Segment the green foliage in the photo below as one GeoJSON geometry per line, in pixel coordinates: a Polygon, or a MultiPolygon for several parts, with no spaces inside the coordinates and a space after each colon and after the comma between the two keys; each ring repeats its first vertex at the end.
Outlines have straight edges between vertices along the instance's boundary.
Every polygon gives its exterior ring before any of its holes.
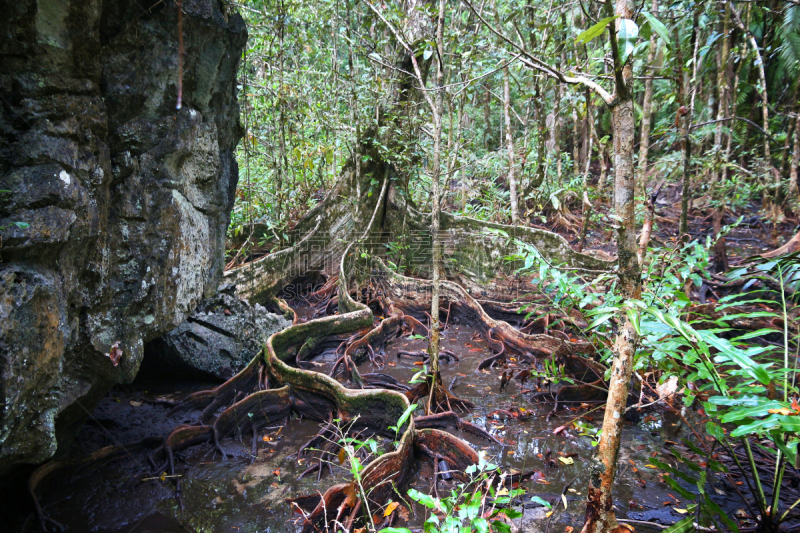
{"type": "MultiPolygon", "coordinates": [[[[699,405],[710,418],[705,431],[733,458],[734,439],[743,445],[749,459],[742,467],[754,482],[752,489],[762,517],[777,527],[788,515],[788,509],[778,509],[778,494],[765,491],[758,479],[759,468],[753,459],[750,441],[771,443],[771,447],[759,446],[776,459],[772,478],[780,481],[787,464],[796,464],[800,432],[800,390],[796,382],[797,367],[790,357],[790,341],[797,343],[800,339],[789,339],[790,304],[786,295],[800,290],[800,253],[773,260],[759,260],[728,274],[729,279],[752,279],[744,286],[745,292],[758,278],[767,278],[781,290],[760,289],[757,294],[735,294],[720,299],[716,306],[717,312],[736,307],[737,312],[724,314],[719,318],[686,319],[692,304],[686,294],[687,286],[700,288],[709,266],[710,239],[703,245],[693,242],[672,250],[650,249],[651,262],[643,275],[644,289],[641,300],[621,301],[613,289],[616,279],[604,275],[589,282],[549,264],[533,249],[520,245],[520,253],[515,259],[524,258],[523,271],[538,274],[537,287],[550,296],[554,305],[579,311],[589,322],[587,332],[599,340],[611,338],[621,316],[639,317],[633,323],[640,337],[634,369],[660,370],[662,382],[676,376],[685,406],[699,405]],[[745,332],[735,329],[734,320],[768,320],[777,326],[745,332]],[[764,341],[781,338],[781,343],[764,341]]],[[[674,457],[684,468],[678,469],[656,459],[651,462],[667,473],[663,480],[685,498],[695,501],[694,514],[672,526],[669,531],[694,531],[698,516],[736,532],[736,526],[719,508],[706,489],[707,471],[726,472],[726,467],[712,457],[712,452],[686,440],[685,445],[701,457],[704,465],[674,452],[674,457]],[[694,487],[690,492],[681,482],[694,487]]],[[[581,427],[581,435],[592,436],[591,428],[581,427]]],[[[611,353],[605,348],[604,360],[610,360],[611,353]]]]}
{"type": "Polygon", "coordinates": [[[580,34],[576,37],[575,42],[579,42],[586,44],[595,38],[601,35],[608,25],[619,17],[619,14],[611,17],[607,17],[580,34]]]}
{"type": "MultiPolygon", "coordinates": [[[[512,531],[507,523],[499,519],[501,514],[510,519],[520,518],[522,513],[511,508],[512,501],[525,492],[518,489],[509,490],[497,487],[497,483],[503,476],[498,466],[491,463],[486,459],[486,451],[480,451],[478,464],[469,466],[465,472],[470,478],[468,482],[459,484],[444,497],[431,496],[414,489],[408,490],[408,495],[411,499],[441,516],[431,513],[423,525],[423,532],[428,533],[486,533],[490,532],[507,533],[512,531]],[[491,505],[486,504],[487,497],[491,499],[491,505]]],[[[409,529],[403,528],[382,529],[395,533],[411,533],[409,529]]],[[[531,501],[539,501],[550,507],[548,503],[535,496],[531,501]]]]}

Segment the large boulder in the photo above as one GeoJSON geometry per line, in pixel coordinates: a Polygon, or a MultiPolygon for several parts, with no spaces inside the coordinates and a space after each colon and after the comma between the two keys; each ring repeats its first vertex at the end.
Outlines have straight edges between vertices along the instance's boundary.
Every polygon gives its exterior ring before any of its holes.
{"type": "Polygon", "coordinates": [[[226,380],[240,371],[258,354],[269,336],[290,326],[292,322],[280,315],[269,312],[259,304],[253,306],[236,296],[234,286],[227,284],[221,286],[216,295],[201,302],[197,310],[190,315],[186,321],[162,337],[145,345],[145,359],[141,370],[155,376],[211,378],[226,380]]]}
{"type": "Polygon", "coordinates": [[[233,152],[241,135],[236,79],[240,56],[247,35],[243,19],[216,0],[183,0],[183,108],[176,109],[178,90],[178,8],[176,2],[113,0],[0,0],[0,245],[0,475],[15,463],[41,463],[66,441],[112,384],[132,381],[139,368],[145,343],[175,328],[207,297],[214,295],[222,274],[226,230],[239,174],[233,152]]]}

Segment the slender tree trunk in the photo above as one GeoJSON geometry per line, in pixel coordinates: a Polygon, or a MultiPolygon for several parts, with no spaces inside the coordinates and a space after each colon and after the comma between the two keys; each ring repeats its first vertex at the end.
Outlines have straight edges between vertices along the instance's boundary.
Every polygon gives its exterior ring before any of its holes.
{"type": "MultiPolygon", "coordinates": [[[[757,68],[759,83],[758,92],[760,96],[762,105],[762,127],[765,132],[769,132],[769,107],[767,85],[764,64],[759,48],[754,36],[749,30],[749,13],[751,8],[750,4],[747,5],[748,15],[747,14],[748,26],[743,22],[738,11],[730,0],[728,3],[736,23],[739,28],[745,35],[745,39],[748,43],[755,57],[755,64],[757,68]]],[[[773,185],[774,189],[772,197],[773,206],[776,210],[779,203],[780,193],[780,173],[773,167],[772,163],[770,145],[770,140],[768,135],[763,135],[764,158],[767,166],[773,173],[773,185]]]]}
{"type": "Polygon", "coordinates": [[[282,1],[280,3],[280,21],[278,30],[279,34],[279,87],[278,91],[279,95],[279,162],[277,166],[276,195],[276,220],[282,220],[283,202],[284,194],[283,190],[284,184],[284,174],[288,168],[285,127],[286,123],[285,108],[285,100],[283,92],[284,82],[284,21],[286,17],[284,15],[284,5],[282,1]]]}
{"type": "Polygon", "coordinates": [[[560,105],[563,92],[563,88],[561,84],[557,84],[556,89],[556,100],[553,113],[553,127],[551,132],[552,140],[552,155],[555,159],[556,163],[556,174],[558,187],[561,185],[562,179],[562,167],[560,150],[561,150],[560,144],[561,130],[560,105]]]}
{"type": "MultiPolygon", "coordinates": [[[[649,143],[649,139],[651,126],[653,83],[652,77],[654,73],[652,67],[655,60],[657,49],[657,33],[653,31],[650,38],[647,59],[648,77],[645,81],[645,89],[642,108],[642,117],[638,166],[640,179],[642,188],[645,188],[648,161],[649,143]]],[[[658,10],[658,4],[657,0],[653,0],[651,9],[654,16],[658,10]]]]}
{"type": "Polygon", "coordinates": [[[431,322],[429,352],[431,367],[430,371],[431,377],[430,395],[428,399],[427,412],[431,413],[436,407],[436,397],[439,368],[440,334],[439,329],[439,299],[442,256],[440,229],[440,174],[441,152],[443,97],[444,66],[442,62],[444,57],[443,40],[443,31],[446,0],[440,0],[436,34],[437,55],[436,86],[433,115],[434,121],[434,147],[432,177],[432,218],[431,222],[432,242],[432,285],[431,322]]]}
{"type": "MultiPolygon", "coordinates": [[[[730,103],[730,111],[729,116],[736,117],[738,110],[738,90],[740,79],[740,74],[741,66],[745,63],[746,56],[742,56],[741,60],[737,62],[737,65],[734,72],[734,80],[729,99],[730,103]]],[[[735,124],[731,123],[728,128],[732,131],[726,137],[726,145],[723,158],[724,164],[721,173],[720,179],[723,183],[727,180],[728,170],[727,164],[729,163],[732,151],[732,143],[733,139],[732,130],[735,124]]]]}
{"type": "MultiPolygon", "coordinates": [[[[689,96],[690,85],[693,80],[685,80],[685,75],[683,71],[683,59],[680,49],[676,25],[676,47],[678,52],[676,56],[677,81],[680,85],[679,99],[683,116],[681,126],[681,132],[683,155],[683,179],[679,231],[681,235],[688,233],[688,217],[691,199],[691,154],[692,148],[690,134],[690,129],[692,118],[692,104],[686,101],[686,96],[689,96]]],[[[695,8],[693,19],[690,49],[696,59],[697,36],[698,29],[699,9],[695,8]]],[[[696,61],[695,59],[693,72],[696,72],[696,61]]]]}
{"type": "Polygon", "coordinates": [[[536,188],[540,187],[546,177],[546,161],[545,157],[546,149],[546,117],[544,104],[541,93],[541,82],[537,79],[535,87],[535,108],[537,116],[537,164],[536,173],[532,184],[532,188],[536,188]]]}
{"type": "Polygon", "coordinates": [[[510,191],[511,214],[512,224],[518,224],[518,217],[519,209],[518,205],[517,184],[515,174],[515,152],[513,136],[511,126],[510,104],[511,106],[508,66],[503,71],[504,95],[504,100],[503,104],[504,108],[505,132],[508,154],[508,179],[510,191]]]}
{"type": "MultiPolygon", "coordinates": [[[[614,196],[614,207],[618,222],[617,236],[619,285],[623,299],[639,299],[641,295],[640,266],[637,259],[635,209],[635,182],[633,158],[635,129],[632,90],[633,75],[630,59],[623,64],[620,59],[615,33],[611,33],[611,48],[615,63],[615,91],[617,103],[612,109],[612,118],[614,130],[614,165],[615,173],[614,196]]],[[[623,313],[619,318],[620,327],[613,348],[614,357],[609,384],[609,388],[602,429],[602,436],[590,477],[584,533],[610,532],[618,527],[614,511],[612,494],[626,406],[638,336],[628,313],[623,313]]],[[[615,14],[623,18],[632,18],[634,5],[632,0],[617,0],[615,14]]],[[[636,308],[631,308],[631,314],[637,313],[636,308]]]]}
{"type": "MultiPolygon", "coordinates": [[[[356,90],[356,74],[354,64],[353,46],[352,45],[353,39],[350,24],[351,19],[350,2],[347,0],[346,3],[348,21],[346,27],[348,46],[348,70],[351,82],[350,101],[350,110],[352,125],[355,131],[355,142],[359,142],[362,137],[360,127],[360,123],[358,115],[358,96],[356,90]]],[[[355,157],[355,182],[360,185],[361,167],[361,158],[355,157]]],[[[353,219],[357,219],[358,214],[357,211],[353,219]]],[[[358,210],[358,205],[354,205],[355,209],[358,210]]]]}
{"type": "MultiPolygon", "coordinates": [[[[511,124],[511,105],[509,71],[507,65],[503,70],[503,106],[505,130],[505,137],[508,154],[508,170],[507,177],[510,191],[511,219],[513,225],[517,225],[519,212],[518,201],[517,184],[515,174],[515,153],[512,129],[511,124]]],[[[500,17],[497,2],[494,3],[494,15],[497,26],[500,27],[500,17]]],[[[500,41],[499,45],[503,45],[500,41]]]]}
{"type": "MultiPolygon", "coordinates": [[[[589,135],[588,141],[587,154],[583,178],[583,186],[582,203],[583,211],[581,231],[579,236],[578,251],[582,251],[586,243],[586,238],[588,231],[588,227],[591,215],[592,207],[590,202],[588,193],[589,189],[589,173],[591,161],[591,156],[593,136],[589,135]]],[[[590,124],[592,119],[592,107],[591,102],[592,94],[588,87],[585,92],[586,94],[586,110],[587,124],[590,124]]]]}
{"type": "Polygon", "coordinates": [[[484,83],[485,92],[484,109],[484,147],[488,152],[491,148],[490,144],[491,140],[490,132],[492,127],[491,124],[491,112],[490,108],[491,96],[491,89],[488,81],[484,83]]]}
{"type": "Polygon", "coordinates": [[[722,170],[723,164],[728,162],[722,160],[723,125],[722,121],[726,116],[728,107],[729,93],[727,70],[730,53],[730,9],[726,3],[720,6],[724,11],[724,16],[722,24],[722,32],[721,47],[718,55],[717,74],[718,101],[716,118],[719,122],[715,126],[714,149],[716,161],[712,177],[713,194],[715,201],[715,207],[713,219],[713,229],[715,237],[714,249],[715,267],[718,272],[725,272],[728,268],[728,263],[725,240],[720,236],[724,214],[726,208],[724,191],[726,184],[724,180],[726,173],[722,170]]]}
{"type": "Polygon", "coordinates": [[[576,173],[580,172],[581,167],[580,162],[580,124],[579,115],[577,109],[577,102],[573,102],[571,108],[572,106],[573,134],[572,133],[573,140],[573,152],[572,156],[573,164],[573,172],[576,173]]]}
{"type": "Polygon", "coordinates": [[[794,134],[794,146],[790,169],[790,180],[789,187],[790,193],[798,199],[800,199],[800,190],[798,190],[798,167],[800,164],[800,112],[796,119],[794,134]]]}

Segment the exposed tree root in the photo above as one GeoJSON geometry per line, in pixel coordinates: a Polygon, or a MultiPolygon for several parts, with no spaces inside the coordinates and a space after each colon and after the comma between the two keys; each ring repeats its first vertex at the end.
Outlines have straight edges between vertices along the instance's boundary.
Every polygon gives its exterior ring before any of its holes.
{"type": "Polygon", "coordinates": [[[502,444],[500,441],[483,429],[458,417],[453,411],[447,411],[431,415],[415,417],[415,424],[418,429],[451,429],[460,430],[471,435],[493,442],[497,444],[502,444]]]}

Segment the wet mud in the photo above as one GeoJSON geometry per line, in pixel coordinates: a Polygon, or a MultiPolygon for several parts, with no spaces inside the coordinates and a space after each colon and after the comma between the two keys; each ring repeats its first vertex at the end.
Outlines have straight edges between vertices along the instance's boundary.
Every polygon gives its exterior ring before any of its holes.
{"type": "MultiPolygon", "coordinates": [[[[37,492],[48,516],[73,532],[299,532],[302,521],[285,499],[316,492],[352,478],[346,466],[335,461],[319,480],[316,472],[298,480],[298,476],[309,466],[305,458],[297,459],[297,450],[320,430],[317,422],[294,419],[258,432],[256,454],[252,454],[252,436],[220,442],[228,458],[222,458],[212,444],[198,444],[176,454],[176,474],[170,477],[157,459],[148,458],[156,446],[134,449],[134,443],[162,437],[180,423],[191,422],[195,414],[170,415],[171,405],[194,391],[207,388],[209,384],[141,381],[112,391],[102,400],[75,442],[71,454],[78,458],[110,444],[132,449],[102,463],[57,470],[42,482],[37,492]]],[[[441,363],[444,383],[457,396],[475,403],[476,408],[461,417],[492,433],[503,445],[491,445],[468,434],[457,435],[484,451],[504,470],[538,471],[533,480],[522,483],[524,516],[514,521],[514,527],[525,532],[580,530],[590,465],[593,455],[592,436],[577,429],[573,422],[596,428],[602,423],[602,403],[560,402],[559,410],[548,419],[554,404],[532,400],[538,383],[513,380],[500,391],[502,369],[476,370],[481,361],[492,354],[490,348],[475,336],[475,329],[452,322],[442,335],[442,348],[456,353],[461,361],[441,363]],[[546,508],[530,501],[534,495],[552,503],[555,510],[550,516],[546,508]],[[566,510],[560,493],[566,493],[566,510]]],[[[615,498],[619,518],[670,525],[681,519],[687,504],[672,494],[648,459],[667,453],[669,444],[689,435],[686,426],[667,410],[653,409],[631,416],[624,433],[615,498]]],[[[425,351],[427,340],[402,337],[391,340],[385,347],[383,368],[378,368],[368,361],[359,366],[360,373],[381,372],[407,383],[421,368],[419,357],[398,356],[398,351],[425,351]]],[[[434,475],[432,463],[420,460],[410,486],[430,494],[434,475]]],[[[733,513],[739,505],[720,480],[713,483],[720,506],[733,513]]],[[[419,529],[426,516],[424,508],[415,505],[398,525],[419,529]]],[[[328,372],[337,356],[330,350],[312,360],[317,371],[328,372]]],[[[447,493],[458,482],[439,480],[439,494],[447,493]]],[[[650,526],[633,523],[637,530],[648,530],[650,526]]],[[[23,530],[33,532],[33,519],[23,530]]]]}

